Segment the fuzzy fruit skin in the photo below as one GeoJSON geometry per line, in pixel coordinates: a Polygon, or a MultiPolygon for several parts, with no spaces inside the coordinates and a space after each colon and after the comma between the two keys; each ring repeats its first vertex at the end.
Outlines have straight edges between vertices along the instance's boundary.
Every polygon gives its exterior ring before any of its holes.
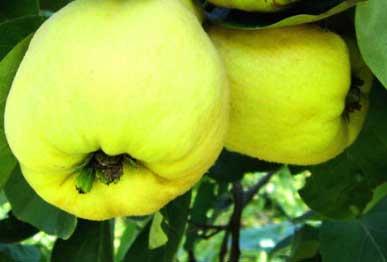
{"type": "Polygon", "coordinates": [[[157,211],[167,203],[193,186],[214,162],[222,149],[228,122],[228,90],[226,73],[214,47],[194,15],[179,0],[118,1],[114,0],[79,0],[71,3],[50,18],[36,33],[15,78],[6,104],[5,121],[5,131],[10,147],[20,163],[24,176],[36,192],[46,201],[76,216],[93,220],[103,220],[118,216],[145,215],[157,211]],[[109,155],[128,154],[139,161],[139,166],[124,165],[124,173],[119,182],[108,186],[97,181],[89,193],[80,195],[75,188],[77,174],[75,170],[89,154],[100,149],[109,155]]]}
{"type": "Polygon", "coordinates": [[[238,152],[267,161],[300,165],[316,164],[327,161],[340,153],[356,139],[363,124],[368,106],[367,95],[371,86],[372,76],[364,66],[360,66],[362,74],[355,66],[353,73],[363,79],[364,84],[361,88],[361,110],[350,113],[348,119],[344,115],[346,97],[351,84],[351,70],[349,53],[345,42],[340,36],[311,25],[304,25],[292,27],[252,31],[240,31],[213,27],[209,29],[209,34],[223,57],[229,76],[231,91],[231,111],[230,126],[226,146],[229,150],[238,152]]]}
{"type": "Polygon", "coordinates": [[[210,0],[208,1],[218,6],[229,8],[238,9],[246,11],[272,12],[276,12],[282,10],[291,4],[300,0],[210,0]]]}

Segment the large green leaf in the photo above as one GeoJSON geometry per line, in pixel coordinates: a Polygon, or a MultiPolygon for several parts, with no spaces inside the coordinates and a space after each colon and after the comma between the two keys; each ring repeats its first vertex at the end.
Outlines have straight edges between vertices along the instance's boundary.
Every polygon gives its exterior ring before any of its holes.
{"type": "Polygon", "coordinates": [[[19,17],[33,15],[38,15],[39,13],[39,9],[38,0],[7,0],[5,1],[0,1],[0,22],[1,24],[2,20],[16,18],[14,17],[19,17]]]}
{"type": "Polygon", "coordinates": [[[169,239],[165,245],[155,249],[150,249],[149,246],[150,233],[151,223],[148,224],[139,235],[127,253],[123,261],[128,262],[138,261],[145,262],[171,262],[175,261],[177,251],[185,230],[191,197],[191,191],[179,197],[173,201],[161,210],[164,219],[163,224],[163,229],[169,239]]]}
{"type": "Polygon", "coordinates": [[[38,232],[38,229],[30,225],[19,220],[11,213],[10,213],[8,218],[1,220],[0,221],[0,243],[10,243],[19,242],[32,236],[38,232]]]}
{"type": "Polygon", "coordinates": [[[115,260],[116,262],[120,262],[124,260],[123,259],[128,250],[135,240],[138,234],[139,230],[137,225],[134,221],[130,221],[130,220],[125,223],[126,225],[125,229],[120,239],[120,243],[116,253],[115,260]]]}
{"type": "Polygon", "coordinates": [[[362,261],[383,262],[387,261],[387,203],[387,198],[385,198],[365,215],[359,219],[344,222],[336,221],[325,221],[322,226],[320,235],[321,245],[320,251],[324,262],[345,262],[362,261]]]}
{"type": "Polygon", "coordinates": [[[297,230],[294,236],[293,241],[291,255],[288,261],[291,262],[302,262],[307,260],[311,260],[319,256],[318,252],[319,252],[320,241],[319,240],[319,229],[308,225],[304,225],[303,227],[297,230]]]}
{"type": "Polygon", "coordinates": [[[4,59],[0,61],[0,164],[1,168],[0,177],[0,190],[3,188],[9,176],[16,165],[16,160],[12,154],[8,146],[5,135],[3,125],[4,121],[4,117],[5,103],[14,77],[21,61],[28,47],[30,36],[17,45],[4,59]]]}
{"type": "Polygon", "coordinates": [[[367,2],[357,7],[355,23],[359,47],[365,61],[376,76],[383,84],[387,89],[387,29],[387,21],[386,16],[387,4],[387,0],[370,0],[367,2]]]}
{"type": "Polygon", "coordinates": [[[365,0],[327,0],[313,1],[307,0],[298,2],[289,9],[285,11],[276,13],[246,12],[238,10],[222,8],[217,8],[209,4],[204,0],[200,0],[200,2],[204,8],[207,18],[213,23],[220,24],[226,27],[249,30],[256,29],[280,27],[315,22],[326,18],[344,11],[365,0]]]}
{"type": "Polygon", "coordinates": [[[359,216],[373,196],[373,190],[387,179],[385,175],[387,172],[387,123],[384,118],[387,114],[387,91],[379,85],[376,85],[371,94],[371,102],[370,111],[365,125],[358,139],[354,144],[338,157],[321,165],[313,166],[307,168],[313,173],[307,180],[305,187],[299,193],[307,205],[318,213],[325,216],[337,219],[347,219],[359,216]]]}
{"type": "Polygon", "coordinates": [[[149,237],[151,225],[150,221],[143,229],[137,237],[122,260],[122,262],[131,262],[136,261],[147,262],[151,262],[152,252],[149,248],[149,237]]]}
{"type": "Polygon", "coordinates": [[[40,262],[41,256],[38,248],[34,246],[27,245],[13,244],[3,245],[5,244],[0,244],[0,262],[40,262]]]}
{"type": "Polygon", "coordinates": [[[113,221],[96,222],[79,219],[77,228],[73,235],[67,240],[58,239],[55,243],[51,259],[52,262],[76,262],[80,261],[85,262],[113,262],[113,256],[114,226],[113,221]]]}
{"type": "Polygon", "coordinates": [[[36,31],[43,21],[43,17],[39,16],[30,16],[18,18],[0,23],[0,60],[18,43],[35,31],[36,31]]]}
{"type": "Polygon", "coordinates": [[[74,231],[76,226],[77,220],[75,217],[47,203],[38,196],[28,184],[22,175],[19,168],[17,167],[12,174],[5,187],[6,196],[12,207],[12,211],[19,220],[26,222],[49,234],[55,235],[65,239],[69,238],[74,231]]]}

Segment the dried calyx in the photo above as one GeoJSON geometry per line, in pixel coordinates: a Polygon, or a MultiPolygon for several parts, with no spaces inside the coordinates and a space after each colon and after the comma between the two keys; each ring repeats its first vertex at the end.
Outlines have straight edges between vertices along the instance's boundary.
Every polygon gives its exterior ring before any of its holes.
{"type": "Polygon", "coordinates": [[[88,158],[75,170],[79,174],[76,180],[76,190],[81,194],[89,193],[96,178],[101,182],[107,185],[118,182],[120,178],[123,174],[123,169],[124,163],[128,163],[131,165],[136,165],[136,160],[132,158],[127,154],[123,154],[114,156],[109,156],[100,150],[91,154],[90,154],[88,158]]]}
{"type": "Polygon", "coordinates": [[[356,111],[360,111],[362,107],[360,102],[361,96],[361,92],[360,88],[364,83],[364,81],[355,76],[352,76],[351,86],[349,91],[346,97],[344,115],[345,118],[348,119],[350,114],[356,111]]]}

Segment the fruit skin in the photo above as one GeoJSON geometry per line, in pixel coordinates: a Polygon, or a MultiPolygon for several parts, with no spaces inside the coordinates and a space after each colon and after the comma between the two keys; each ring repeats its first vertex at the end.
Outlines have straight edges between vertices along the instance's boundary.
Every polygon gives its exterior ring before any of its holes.
{"type": "Polygon", "coordinates": [[[229,76],[231,92],[231,111],[229,132],[226,141],[226,146],[229,150],[238,152],[267,161],[300,165],[316,164],[327,161],[340,153],[356,139],[364,122],[368,105],[367,95],[371,86],[372,76],[364,64],[353,67],[353,73],[361,78],[365,83],[360,88],[360,110],[345,115],[346,97],[351,85],[351,72],[350,59],[347,46],[341,37],[331,32],[323,31],[316,26],[303,25],[292,27],[252,31],[242,31],[213,27],[209,28],[209,34],[223,57],[229,76]]]}
{"type": "Polygon", "coordinates": [[[10,147],[19,161],[25,178],[37,193],[46,201],[68,212],[80,217],[93,220],[101,220],[119,216],[144,215],[157,211],[167,203],[193,186],[214,162],[222,149],[228,122],[228,93],[227,78],[220,58],[210,40],[193,14],[178,0],[119,1],[114,0],[79,0],[71,3],[50,18],[36,33],[17,73],[6,104],[5,121],[5,131],[10,147]],[[79,194],[76,189],[77,169],[88,156],[99,149],[109,155],[116,155],[127,153],[138,161],[139,165],[124,164],[124,173],[119,181],[108,186],[97,180],[88,194],[79,194]]]}
{"type": "Polygon", "coordinates": [[[246,11],[272,12],[276,12],[282,10],[287,7],[291,4],[300,0],[209,0],[209,2],[219,6],[224,7],[243,10],[246,11]]]}

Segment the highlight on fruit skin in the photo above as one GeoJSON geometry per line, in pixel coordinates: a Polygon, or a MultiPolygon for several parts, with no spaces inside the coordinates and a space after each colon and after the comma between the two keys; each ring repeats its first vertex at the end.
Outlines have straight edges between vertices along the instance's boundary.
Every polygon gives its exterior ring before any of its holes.
{"type": "Polygon", "coordinates": [[[335,157],[353,143],[362,128],[368,107],[368,95],[372,82],[372,75],[357,52],[351,52],[353,61],[357,61],[351,70],[350,56],[345,41],[338,35],[310,24],[290,27],[250,31],[223,28],[216,26],[209,27],[209,34],[224,60],[230,81],[231,95],[231,108],[230,125],[225,147],[230,150],[271,162],[301,165],[319,164],[335,157]]]}
{"type": "Polygon", "coordinates": [[[215,5],[228,8],[244,10],[245,11],[249,11],[270,12],[277,12],[287,8],[292,4],[301,0],[209,0],[209,2],[215,5]]]}
{"type": "Polygon", "coordinates": [[[215,161],[223,147],[229,114],[228,86],[225,70],[216,50],[195,16],[178,0],[121,1],[111,0],[76,0],[69,4],[46,21],[36,33],[18,70],[6,103],[5,120],[5,131],[8,142],[21,167],[23,175],[32,187],[45,201],[79,217],[92,220],[102,220],[120,216],[146,215],[156,211],[191,188],[215,161]]]}

